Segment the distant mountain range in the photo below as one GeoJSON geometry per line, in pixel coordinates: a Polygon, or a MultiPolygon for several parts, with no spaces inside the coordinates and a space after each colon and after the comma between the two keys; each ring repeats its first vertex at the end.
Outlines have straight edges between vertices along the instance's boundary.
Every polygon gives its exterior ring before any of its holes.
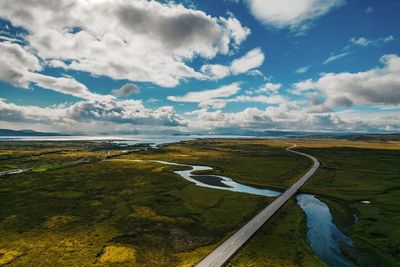
{"type": "Polygon", "coordinates": [[[32,130],[26,129],[28,130],[16,130],[4,129],[0,129],[0,136],[56,136],[67,135],[69,134],[64,134],[48,132],[39,132],[32,130]]]}
{"type": "MultiPolygon", "coordinates": [[[[221,135],[224,136],[243,136],[259,138],[300,138],[323,139],[338,139],[361,140],[390,141],[400,141],[400,133],[356,133],[344,132],[338,133],[316,132],[292,131],[267,130],[265,131],[255,131],[237,128],[225,128],[223,129],[217,129],[210,133],[196,133],[182,132],[174,130],[167,130],[159,133],[159,135],[186,136],[194,135],[199,136],[221,135]]],[[[0,129],[0,136],[64,136],[85,135],[89,135],[82,133],[68,133],[40,132],[28,129],[22,130],[0,129]]],[[[114,135],[146,135],[146,132],[140,132],[136,130],[131,130],[129,131],[119,131],[98,133],[99,136],[114,135]]]]}

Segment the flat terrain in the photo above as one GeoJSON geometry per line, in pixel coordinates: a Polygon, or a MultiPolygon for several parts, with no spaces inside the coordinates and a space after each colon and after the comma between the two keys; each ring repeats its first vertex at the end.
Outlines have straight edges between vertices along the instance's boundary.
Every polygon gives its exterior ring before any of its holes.
{"type": "Polygon", "coordinates": [[[313,161],[313,166],[301,178],[288,188],[265,208],[220,245],[195,266],[200,267],[224,266],[235,254],[239,252],[242,247],[257,233],[264,224],[268,222],[270,218],[278,212],[281,207],[293,197],[303,184],[304,184],[309,180],[318,168],[320,164],[318,160],[310,155],[293,150],[295,145],[286,150],[306,157],[313,161]]]}
{"type": "MultiPolygon", "coordinates": [[[[3,159],[0,163],[4,169],[24,167],[33,168],[32,172],[0,178],[0,235],[0,264],[8,263],[13,266],[77,266],[108,265],[114,263],[120,265],[157,266],[192,265],[201,259],[221,241],[271,201],[267,198],[197,187],[177,176],[171,171],[179,167],[162,165],[155,163],[100,161],[102,159],[122,152],[98,143],[16,143],[1,143],[3,159]],[[89,160],[72,164],[82,158],[89,160]]],[[[173,146],[157,151],[146,151],[120,156],[122,158],[153,158],[185,162],[202,163],[199,159],[206,155],[218,162],[227,162],[218,155],[232,157],[242,152],[245,164],[250,161],[244,155],[251,156],[246,146],[236,147],[234,151],[230,147],[213,150],[200,143],[196,144],[173,146]]],[[[279,155],[281,163],[286,154],[281,148],[268,153],[279,155]]],[[[296,162],[291,165],[291,172],[301,172],[296,162]]],[[[278,166],[277,173],[283,175],[286,170],[278,166]]],[[[288,163],[294,158],[288,155],[288,163]]]]}
{"type": "MultiPolygon", "coordinates": [[[[299,149],[322,160],[322,167],[302,190],[316,195],[332,209],[335,223],[354,241],[356,248],[342,248],[360,266],[398,266],[400,261],[400,223],[399,188],[400,144],[394,141],[298,140],[200,140],[165,146],[157,150],[149,150],[125,154],[120,149],[104,143],[90,142],[0,142],[0,171],[18,168],[32,168],[32,172],[0,178],[0,265],[7,263],[11,266],[125,266],[190,266],[196,263],[273,199],[194,186],[172,172],[180,167],[141,162],[100,161],[108,157],[135,159],[154,159],[182,163],[212,166],[215,170],[209,173],[232,177],[236,181],[260,187],[285,188],[304,174],[311,165],[309,159],[284,151],[290,142],[303,146],[299,149]],[[362,204],[365,199],[371,204],[362,204]]],[[[322,262],[312,253],[305,240],[306,227],[304,214],[293,200],[288,202],[240,253],[231,262],[231,266],[323,266],[322,262]]]]}
{"type": "MultiPolygon", "coordinates": [[[[318,171],[300,191],[317,195],[331,210],[336,225],[348,236],[354,241],[355,247],[343,247],[343,253],[359,266],[400,266],[400,210],[400,143],[395,141],[380,142],[336,140],[290,140],[300,146],[299,150],[314,156],[320,160],[322,165],[318,171]],[[371,204],[365,204],[360,201],[369,201],[371,204]]],[[[287,250],[281,251],[283,247],[290,246],[292,239],[283,246],[274,246],[287,240],[279,233],[284,226],[278,224],[272,227],[265,225],[263,229],[245,249],[232,261],[232,265],[267,266],[283,265],[282,266],[301,265],[300,261],[287,261],[292,257],[282,257],[287,250]],[[271,255],[279,255],[276,260],[271,262],[271,255]],[[260,249],[266,246],[270,249],[260,249]]],[[[303,216],[300,212],[287,213],[285,209],[274,219],[280,222],[279,217],[285,216],[285,221],[300,221],[303,216]]],[[[303,226],[300,222],[295,228],[292,224],[291,234],[300,232],[303,226]]],[[[273,182],[265,182],[264,186],[277,185],[273,182]]],[[[302,253],[297,253],[299,259],[303,259],[302,253]]],[[[260,141],[269,145],[271,141],[260,141]]],[[[250,182],[259,181],[255,178],[248,181],[250,182]]],[[[289,253],[296,253],[293,248],[289,253]]],[[[292,205],[294,210],[300,209],[292,205]]]]}

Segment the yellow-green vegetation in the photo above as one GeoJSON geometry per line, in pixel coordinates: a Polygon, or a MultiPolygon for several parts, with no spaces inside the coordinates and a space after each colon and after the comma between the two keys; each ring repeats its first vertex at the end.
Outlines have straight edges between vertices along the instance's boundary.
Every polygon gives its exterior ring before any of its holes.
{"type": "MultiPolygon", "coordinates": [[[[195,186],[172,172],[185,167],[169,166],[147,161],[142,162],[128,161],[122,159],[152,159],[197,165],[206,165],[214,168],[210,173],[233,177],[235,181],[262,187],[285,189],[304,173],[311,165],[308,159],[286,151],[290,143],[298,143],[300,149],[322,160],[322,167],[301,190],[316,195],[332,209],[335,222],[355,243],[355,248],[343,247],[344,253],[360,266],[398,266],[400,256],[400,209],[398,205],[399,189],[400,143],[395,141],[299,140],[224,140],[208,139],[181,143],[125,154],[119,149],[102,142],[0,142],[0,171],[18,168],[33,168],[33,172],[0,177],[0,262],[13,266],[93,266],[100,265],[133,266],[192,266],[273,199],[195,186]],[[361,200],[369,200],[371,204],[362,204],[361,200]],[[101,161],[111,157],[118,160],[101,161]]],[[[291,200],[232,261],[231,266],[320,266],[322,262],[312,253],[305,240],[306,225],[304,212],[291,200]]]]}
{"type": "Polygon", "coordinates": [[[330,207],[333,212],[334,220],[340,227],[355,243],[356,248],[344,248],[351,259],[361,266],[400,266],[400,208],[399,204],[400,194],[400,150],[376,148],[371,149],[344,147],[327,149],[315,148],[302,149],[321,159],[323,166],[302,190],[320,195],[322,200],[330,207]],[[369,201],[371,204],[365,204],[360,201],[369,201]]]}
{"type": "Polygon", "coordinates": [[[166,146],[157,151],[149,151],[124,155],[119,158],[136,159],[161,159],[167,161],[197,165],[205,165],[215,168],[210,172],[202,172],[202,174],[210,173],[223,175],[234,178],[236,182],[241,182],[255,186],[266,186],[273,188],[285,189],[289,185],[293,183],[304,173],[309,169],[311,163],[307,158],[299,156],[285,150],[289,146],[287,142],[271,140],[267,142],[263,140],[231,139],[203,139],[166,146]]]}
{"type": "MultiPolygon", "coordinates": [[[[334,223],[348,236],[354,241],[354,247],[342,247],[343,253],[359,266],[400,266],[400,208],[398,200],[400,199],[400,141],[369,141],[363,140],[359,141],[339,140],[288,140],[287,142],[299,144],[298,150],[303,151],[320,159],[322,165],[315,175],[301,188],[302,192],[314,194],[329,206],[333,215],[334,223]],[[365,204],[360,201],[369,201],[371,204],[365,204]]],[[[234,263],[243,266],[256,262],[264,262],[263,258],[273,255],[281,246],[271,248],[265,254],[261,248],[258,254],[254,252],[265,245],[270,239],[262,239],[264,235],[271,233],[268,223],[250,244],[235,258],[234,263]],[[249,259],[249,255],[253,255],[253,259],[249,259]]],[[[284,221],[279,219],[280,223],[284,223],[291,218],[295,220],[305,216],[300,213],[291,212],[284,221]]],[[[272,140],[262,140],[261,144],[270,145],[272,140]]],[[[280,244],[275,239],[271,244],[280,244]]],[[[254,264],[254,266],[269,266],[265,265],[254,264]]],[[[271,234],[278,235],[279,230],[271,234]]],[[[265,186],[272,185],[266,181],[265,186]]],[[[298,262],[294,265],[302,265],[298,262]]],[[[299,225],[297,229],[303,227],[299,225]]]]}
{"type": "Polygon", "coordinates": [[[4,171],[12,169],[33,168],[33,171],[37,172],[72,166],[80,163],[93,161],[122,153],[120,150],[116,150],[114,145],[100,142],[78,142],[35,142],[33,146],[31,142],[2,142],[0,148],[0,171],[4,171]]]}
{"type": "Polygon", "coordinates": [[[5,265],[10,263],[15,259],[20,256],[24,254],[23,253],[17,250],[13,250],[5,249],[0,248],[0,266],[5,265]]]}
{"type": "MultiPolygon", "coordinates": [[[[0,248],[7,251],[24,252],[13,257],[9,264],[13,266],[69,266],[122,265],[131,266],[134,261],[139,266],[169,266],[193,264],[206,255],[220,242],[268,203],[271,199],[249,195],[197,187],[172,172],[178,167],[161,165],[157,163],[143,162],[109,161],[94,160],[88,163],[79,164],[37,172],[32,172],[0,178],[0,248]]],[[[70,153],[109,154],[104,151],[95,151],[85,148],[81,150],[77,149],[70,153]]],[[[147,156],[150,152],[163,159],[159,151],[143,152],[147,156]]],[[[36,164],[36,159],[29,162],[36,164]]]]}
{"type": "Polygon", "coordinates": [[[48,229],[60,227],[69,223],[73,222],[77,220],[77,217],[73,216],[57,215],[56,216],[52,216],[46,219],[43,225],[46,228],[50,228],[48,229]]]}
{"type": "Polygon", "coordinates": [[[293,266],[326,266],[321,262],[317,256],[313,255],[304,238],[306,229],[305,228],[303,212],[299,206],[295,202],[295,200],[291,200],[283,206],[262,228],[252,241],[232,260],[228,266],[240,266],[269,267],[282,266],[280,267],[293,266]]]}
{"type": "Polygon", "coordinates": [[[134,248],[125,246],[119,246],[111,245],[105,247],[100,257],[99,258],[99,263],[110,264],[114,263],[119,264],[129,264],[129,266],[135,265],[136,255],[136,251],[134,248]]]}

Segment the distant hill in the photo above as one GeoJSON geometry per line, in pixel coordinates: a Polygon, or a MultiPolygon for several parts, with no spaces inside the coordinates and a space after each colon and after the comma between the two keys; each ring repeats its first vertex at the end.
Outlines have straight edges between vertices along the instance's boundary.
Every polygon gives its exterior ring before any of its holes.
{"type": "Polygon", "coordinates": [[[256,131],[244,129],[236,128],[219,128],[221,129],[216,129],[213,133],[213,134],[220,135],[233,135],[244,136],[265,137],[293,137],[306,136],[311,135],[316,133],[307,132],[289,131],[270,130],[262,131],[256,131]]]}
{"type": "Polygon", "coordinates": [[[0,129],[0,136],[56,136],[67,135],[69,134],[65,134],[46,132],[39,132],[32,130],[26,129],[28,130],[16,130],[4,129],[0,129]]]}

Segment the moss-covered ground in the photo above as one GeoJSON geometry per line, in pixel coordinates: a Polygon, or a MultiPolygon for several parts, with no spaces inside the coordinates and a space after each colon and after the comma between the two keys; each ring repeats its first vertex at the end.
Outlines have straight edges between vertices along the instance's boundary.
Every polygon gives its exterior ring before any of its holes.
{"type": "MultiPolygon", "coordinates": [[[[290,185],[308,169],[311,163],[307,159],[286,151],[287,143],[298,143],[300,149],[322,160],[323,166],[301,191],[315,194],[331,208],[335,222],[355,242],[355,248],[342,248],[352,260],[363,266],[398,266],[400,255],[400,223],[399,188],[400,144],[394,141],[381,142],[336,140],[218,140],[208,139],[181,143],[125,154],[113,146],[99,142],[0,142],[0,171],[18,168],[33,168],[32,172],[0,177],[0,264],[16,266],[191,266],[197,262],[273,199],[194,186],[172,172],[179,167],[147,162],[117,161],[101,161],[110,157],[125,159],[151,159],[210,166],[215,169],[209,173],[226,175],[240,182],[256,186],[283,189],[290,185]],[[368,200],[371,204],[362,204],[361,200],[368,200]]],[[[231,262],[231,266],[319,266],[324,264],[312,253],[305,240],[305,215],[294,201],[289,201],[231,262]]]]}

